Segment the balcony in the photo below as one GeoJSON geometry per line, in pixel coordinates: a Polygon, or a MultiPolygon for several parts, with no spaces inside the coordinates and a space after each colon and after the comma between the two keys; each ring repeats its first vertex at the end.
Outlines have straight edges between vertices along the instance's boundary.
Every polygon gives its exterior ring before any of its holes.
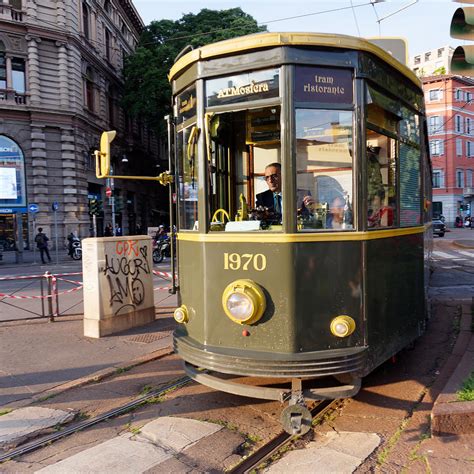
{"type": "Polygon", "coordinates": [[[23,21],[24,12],[15,9],[10,6],[11,5],[0,3],[0,20],[8,20],[12,21],[21,22],[23,21]]]}
{"type": "Polygon", "coordinates": [[[25,93],[19,93],[11,89],[0,89],[0,105],[10,105],[14,104],[19,105],[27,105],[28,99],[29,94],[25,93]]]}
{"type": "Polygon", "coordinates": [[[474,197],[474,187],[465,187],[467,188],[463,188],[463,196],[466,197],[474,197]]]}

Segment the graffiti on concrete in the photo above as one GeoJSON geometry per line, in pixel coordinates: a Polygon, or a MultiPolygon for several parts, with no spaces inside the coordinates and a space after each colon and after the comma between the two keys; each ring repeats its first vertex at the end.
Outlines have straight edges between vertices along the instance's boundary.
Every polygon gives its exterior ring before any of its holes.
{"type": "Polygon", "coordinates": [[[106,252],[105,257],[104,275],[108,283],[110,294],[110,298],[109,302],[113,310],[114,315],[128,312],[134,310],[144,302],[145,298],[145,288],[144,279],[149,278],[151,271],[148,259],[148,249],[147,244],[142,241],[129,240],[116,242],[112,253],[106,252]]]}

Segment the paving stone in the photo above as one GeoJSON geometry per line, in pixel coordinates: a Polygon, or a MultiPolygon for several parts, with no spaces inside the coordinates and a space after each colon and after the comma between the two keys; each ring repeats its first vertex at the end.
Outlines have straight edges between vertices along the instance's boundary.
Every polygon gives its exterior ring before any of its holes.
{"type": "Polygon", "coordinates": [[[25,407],[13,411],[0,417],[0,447],[12,447],[16,446],[27,439],[38,435],[42,432],[59,424],[65,423],[73,419],[76,414],[73,412],[41,407],[25,407]]]}
{"type": "Polygon", "coordinates": [[[293,472],[298,474],[311,473],[315,473],[315,466],[318,466],[318,472],[332,472],[340,474],[351,473],[367,458],[380,443],[380,439],[376,434],[370,433],[354,433],[344,432],[340,433],[334,432],[322,435],[318,441],[309,443],[304,449],[291,451],[281,459],[263,471],[264,473],[273,474],[293,472]]]}
{"type": "Polygon", "coordinates": [[[132,433],[127,433],[85,450],[61,461],[35,472],[49,474],[62,474],[69,473],[82,474],[122,472],[129,474],[139,474],[164,461],[172,457],[171,453],[162,447],[155,445],[148,441],[142,440],[137,440],[132,433]]]}
{"type": "Polygon", "coordinates": [[[219,425],[192,419],[188,419],[175,417],[160,417],[144,426],[140,431],[139,437],[147,439],[156,444],[170,448],[177,452],[182,451],[195,443],[201,439],[214,433],[221,430],[223,427],[219,425]]]}

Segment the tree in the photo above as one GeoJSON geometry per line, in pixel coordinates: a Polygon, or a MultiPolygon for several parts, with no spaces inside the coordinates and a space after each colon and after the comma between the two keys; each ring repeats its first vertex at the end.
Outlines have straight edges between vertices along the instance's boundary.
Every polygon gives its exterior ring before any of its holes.
{"type": "Polygon", "coordinates": [[[168,20],[154,21],[147,26],[142,34],[136,52],[126,59],[124,68],[125,88],[123,103],[125,110],[133,116],[139,117],[155,130],[159,131],[163,129],[163,117],[171,112],[171,90],[167,75],[179,53],[188,45],[195,48],[218,41],[258,32],[266,31],[266,26],[259,26],[254,18],[244,12],[239,7],[220,11],[203,9],[196,15],[191,13],[183,15],[181,19],[176,21],[168,20]]]}

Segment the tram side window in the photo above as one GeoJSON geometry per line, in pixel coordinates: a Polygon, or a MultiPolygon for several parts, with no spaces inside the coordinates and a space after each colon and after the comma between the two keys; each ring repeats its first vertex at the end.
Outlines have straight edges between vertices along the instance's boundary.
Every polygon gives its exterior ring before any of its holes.
{"type": "Polygon", "coordinates": [[[338,230],[353,230],[353,154],[352,150],[353,136],[353,113],[349,111],[306,109],[296,109],[297,181],[296,206],[298,229],[303,231],[338,230]]]}
{"type": "Polygon", "coordinates": [[[181,230],[197,230],[198,222],[198,186],[199,180],[197,158],[196,154],[197,130],[196,126],[190,126],[178,132],[176,145],[177,149],[177,158],[179,182],[179,199],[178,203],[179,209],[179,226],[181,230]]]}
{"type": "Polygon", "coordinates": [[[282,218],[281,184],[283,176],[279,165],[281,162],[280,127],[280,108],[276,106],[258,109],[244,110],[228,113],[207,115],[207,160],[209,172],[209,195],[208,202],[210,219],[210,231],[232,231],[281,230],[282,218]]]}

